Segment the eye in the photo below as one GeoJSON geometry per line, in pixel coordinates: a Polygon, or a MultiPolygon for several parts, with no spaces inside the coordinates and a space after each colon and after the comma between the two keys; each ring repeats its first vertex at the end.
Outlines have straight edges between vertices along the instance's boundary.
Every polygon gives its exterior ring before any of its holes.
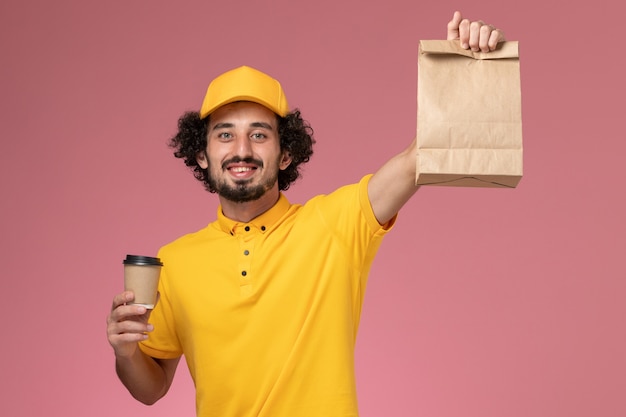
{"type": "Polygon", "coordinates": [[[262,140],[266,138],[267,136],[265,134],[261,133],[254,133],[251,135],[252,139],[259,141],[257,140],[262,140]]]}
{"type": "Polygon", "coordinates": [[[232,138],[232,134],[228,132],[223,132],[218,135],[218,138],[225,140],[231,139],[232,138]]]}

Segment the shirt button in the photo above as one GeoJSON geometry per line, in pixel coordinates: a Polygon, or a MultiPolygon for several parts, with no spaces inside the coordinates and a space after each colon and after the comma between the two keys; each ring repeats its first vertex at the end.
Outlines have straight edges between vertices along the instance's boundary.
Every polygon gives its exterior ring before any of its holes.
{"type": "Polygon", "coordinates": [[[242,271],[241,274],[242,276],[246,276],[247,274],[247,272],[246,271],[242,271]]]}
{"type": "Polygon", "coordinates": [[[249,251],[248,250],[244,250],[243,254],[244,252],[244,255],[248,256],[246,255],[249,255],[249,251]]]}
{"type": "Polygon", "coordinates": [[[261,226],[261,230],[264,231],[266,230],[266,227],[265,226],[261,226]]]}
{"type": "Polygon", "coordinates": [[[250,227],[249,226],[245,226],[245,229],[243,229],[247,232],[250,231],[250,227]]]}

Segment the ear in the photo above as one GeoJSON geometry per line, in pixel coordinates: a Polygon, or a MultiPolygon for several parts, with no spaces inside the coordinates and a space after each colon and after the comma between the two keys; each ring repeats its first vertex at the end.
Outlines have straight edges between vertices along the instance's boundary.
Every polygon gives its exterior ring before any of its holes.
{"type": "Polygon", "coordinates": [[[292,157],[289,151],[283,151],[282,159],[281,160],[279,166],[280,170],[284,170],[290,165],[292,161],[292,157]]]}
{"type": "Polygon", "coordinates": [[[206,169],[208,168],[208,164],[207,155],[205,150],[201,151],[196,154],[196,160],[198,164],[202,169],[206,169]]]}

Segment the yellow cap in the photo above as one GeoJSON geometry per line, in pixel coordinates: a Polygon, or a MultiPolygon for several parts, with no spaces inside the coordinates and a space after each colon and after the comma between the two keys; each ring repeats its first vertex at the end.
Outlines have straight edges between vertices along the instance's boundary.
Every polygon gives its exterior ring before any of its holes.
{"type": "Polygon", "coordinates": [[[204,118],[221,106],[238,101],[251,101],[262,105],[268,108],[283,118],[289,111],[288,104],[284,92],[279,82],[266,74],[248,66],[243,66],[224,73],[213,80],[209,86],[200,111],[200,119],[204,118]]]}

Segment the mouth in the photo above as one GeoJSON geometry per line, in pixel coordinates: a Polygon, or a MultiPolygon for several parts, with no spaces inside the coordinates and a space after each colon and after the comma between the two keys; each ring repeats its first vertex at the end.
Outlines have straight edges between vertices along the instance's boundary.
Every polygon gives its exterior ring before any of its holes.
{"type": "Polygon", "coordinates": [[[256,167],[242,166],[238,166],[234,167],[228,168],[229,171],[233,173],[242,173],[251,171],[256,170],[256,167]]]}
{"type": "Polygon", "coordinates": [[[239,160],[237,161],[229,161],[223,165],[223,169],[227,171],[231,176],[237,179],[247,179],[253,176],[256,171],[262,166],[262,162],[250,160],[245,160],[243,161],[239,160]]]}

